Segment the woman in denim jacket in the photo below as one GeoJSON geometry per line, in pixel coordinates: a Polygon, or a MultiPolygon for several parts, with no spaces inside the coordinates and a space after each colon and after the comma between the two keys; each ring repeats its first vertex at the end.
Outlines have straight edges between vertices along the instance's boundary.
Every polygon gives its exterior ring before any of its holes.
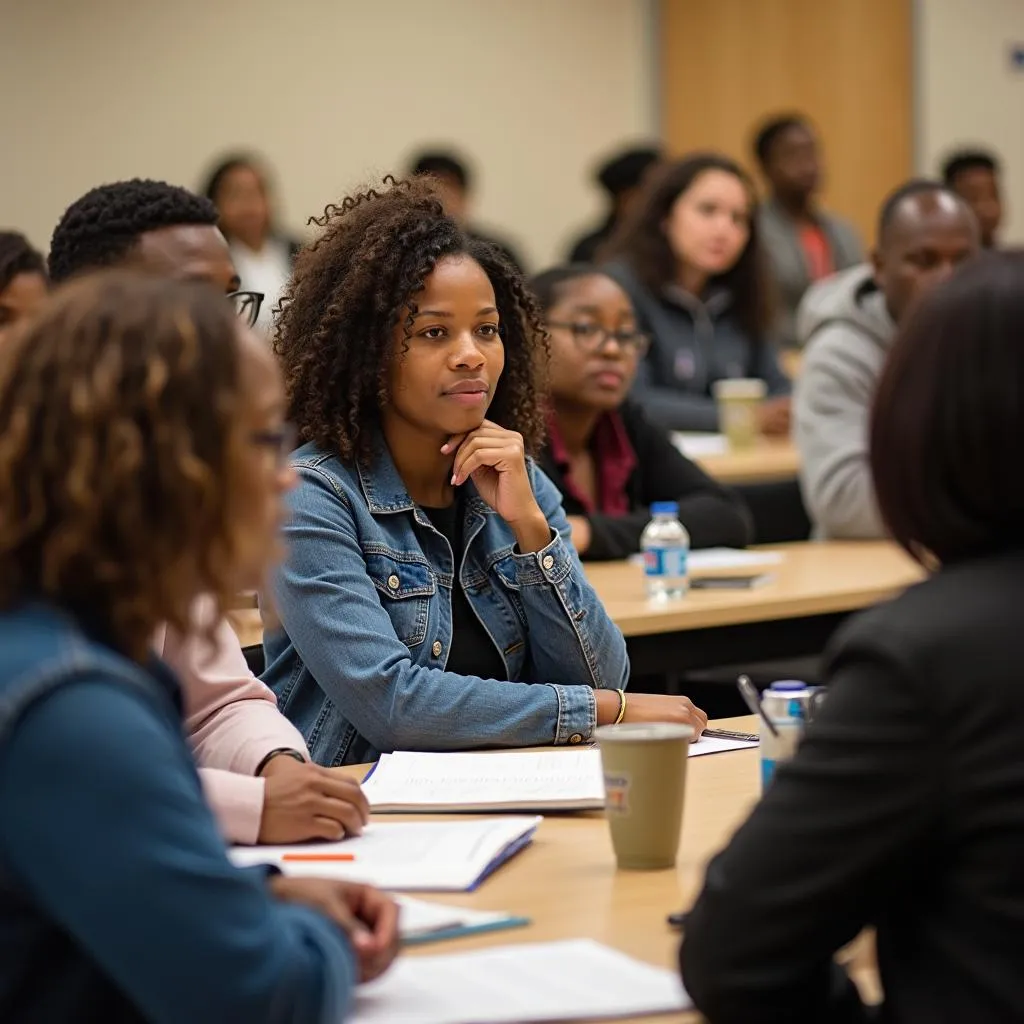
{"type": "Polygon", "coordinates": [[[301,445],[292,459],[299,477],[285,531],[290,555],[276,578],[266,637],[267,680],[320,763],[331,765],[371,760],[394,749],[441,750],[586,742],[597,725],[623,719],[677,721],[702,729],[707,718],[685,698],[623,694],[630,674],[624,641],[582,573],[557,490],[527,456],[542,441],[545,337],[536,307],[516,270],[490,245],[468,239],[442,210],[429,180],[397,184],[388,178],[384,187],[327,209],[321,238],[300,255],[279,322],[277,344],[301,445]]]}

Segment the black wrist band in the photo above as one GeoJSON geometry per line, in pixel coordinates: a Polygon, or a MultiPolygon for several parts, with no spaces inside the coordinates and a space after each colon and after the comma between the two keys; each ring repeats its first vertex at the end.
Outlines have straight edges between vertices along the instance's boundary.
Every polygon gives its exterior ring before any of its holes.
{"type": "Polygon", "coordinates": [[[253,775],[259,776],[270,761],[280,755],[288,756],[296,760],[301,763],[306,763],[306,757],[300,752],[291,748],[276,748],[268,753],[259,763],[253,775]]]}

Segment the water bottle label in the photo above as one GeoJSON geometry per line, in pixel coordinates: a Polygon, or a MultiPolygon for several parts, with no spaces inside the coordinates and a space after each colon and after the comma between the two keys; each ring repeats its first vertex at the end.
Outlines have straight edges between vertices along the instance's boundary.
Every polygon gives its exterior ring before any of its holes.
{"type": "Polygon", "coordinates": [[[762,789],[766,789],[771,781],[774,775],[777,763],[776,759],[772,758],[762,758],[761,763],[761,773],[762,789]]]}
{"type": "Polygon", "coordinates": [[[687,549],[679,547],[669,548],[648,548],[643,551],[645,575],[651,577],[685,577],[687,572],[687,549]]]}

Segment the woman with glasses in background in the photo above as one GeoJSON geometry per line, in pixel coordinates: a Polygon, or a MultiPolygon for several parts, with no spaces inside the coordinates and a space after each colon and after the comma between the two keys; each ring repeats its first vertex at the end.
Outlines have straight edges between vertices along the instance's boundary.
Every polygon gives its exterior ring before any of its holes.
{"type": "Polygon", "coordinates": [[[659,501],[678,501],[680,518],[690,534],[692,547],[744,546],[751,541],[752,523],[743,501],[716,483],[675,448],[666,431],[650,422],[638,404],[625,400],[650,341],[639,331],[630,298],[615,280],[589,264],[575,264],[546,271],[532,280],[532,288],[543,310],[551,342],[550,405],[547,444],[539,463],[561,492],[576,548],[585,560],[620,559],[639,551],[641,535],[650,518],[649,505],[659,501]]]}

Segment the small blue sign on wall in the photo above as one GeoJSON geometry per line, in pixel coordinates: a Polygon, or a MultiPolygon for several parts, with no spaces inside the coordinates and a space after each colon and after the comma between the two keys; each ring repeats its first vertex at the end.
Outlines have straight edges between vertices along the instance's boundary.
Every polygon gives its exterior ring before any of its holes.
{"type": "Polygon", "coordinates": [[[1010,63],[1011,69],[1017,72],[1024,72],[1024,43],[1012,44],[1010,50],[1010,63]]]}

